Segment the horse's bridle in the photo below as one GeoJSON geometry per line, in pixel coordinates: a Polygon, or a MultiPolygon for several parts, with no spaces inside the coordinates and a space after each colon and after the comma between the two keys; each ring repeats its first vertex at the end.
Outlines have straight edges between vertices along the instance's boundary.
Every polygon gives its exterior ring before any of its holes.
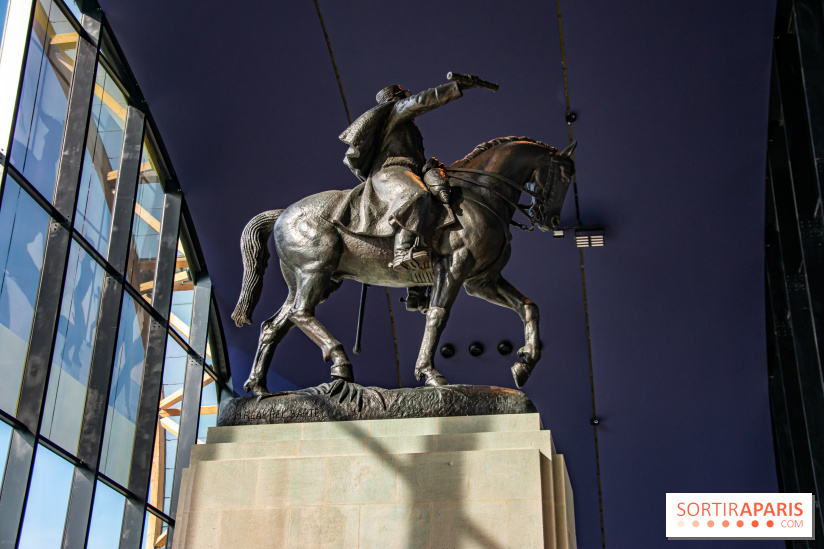
{"type": "Polygon", "coordinates": [[[504,183],[511,187],[532,197],[532,205],[517,204],[498,192],[472,179],[455,176],[451,177],[483,188],[493,193],[522,213],[530,222],[531,226],[527,226],[511,219],[511,224],[525,230],[530,231],[534,230],[536,223],[541,221],[537,211],[545,201],[547,193],[551,193],[550,199],[554,194],[554,189],[548,189],[554,185],[545,184],[542,188],[543,192],[539,192],[536,179],[537,172],[545,166],[550,165],[554,162],[558,167],[552,170],[553,179],[560,170],[560,163],[555,156],[549,163],[540,164],[534,170],[529,183],[521,185],[504,176],[496,173],[483,170],[463,168],[444,168],[445,172],[460,173],[470,173],[488,176],[504,183]]]}

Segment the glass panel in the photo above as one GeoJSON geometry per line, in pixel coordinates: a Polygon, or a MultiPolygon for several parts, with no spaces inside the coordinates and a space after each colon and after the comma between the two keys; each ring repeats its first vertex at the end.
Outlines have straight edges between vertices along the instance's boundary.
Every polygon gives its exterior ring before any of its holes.
{"type": "Polygon", "coordinates": [[[111,549],[119,546],[121,530],[126,498],[108,486],[98,481],[96,485],[91,521],[86,549],[111,549]]]}
{"type": "Polygon", "coordinates": [[[147,503],[168,514],[170,510],[171,493],[173,484],[179,429],[179,418],[182,406],[183,387],[188,353],[172,338],[168,336],[164,365],[161,395],[153,456],[150,487],[147,503]]]}
{"type": "Polygon", "coordinates": [[[146,516],[144,525],[143,540],[143,549],[156,549],[166,547],[166,542],[169,525],[150,512],[146,512],[146,516]]]}
{"type": "Polygon", "coordinates": [[[12,128],[12,123],[19,84],[22,77],[21,73],[25,59],[25,48],[28,42],[28,34],[32,4],[32,0],[16,0],[12,2],[5,0],[0,0],[0,24],[5,26],[0,30],[2,43],[0,47],[0,153],[6,155],[12,128]]]}
{"type": "Polygon", "coordinates": [[[41,434],[71,453],[76,453],[84,407],[104,271],[74,240],[71,246],[55,343],[41,430],[41,434]]]}
{"type": "Polygon", "coordinates": [[[150,317],[140,304],[129,295],[124,293],[117,340],[104,436],[100,471],[121,485],[127,484],[133,446],[136,416],[138,406],[146,347],[150,322],[150,317]]]}
{"type": "Polygon", "coordinates": [[[205,444],[208,428],[216,426],[218,406],[218,394],[219,386],[211,376],[206,372],[204,372],[202,383],[202,388],[200,412],[198,427],[197,444],[205,444]]]}
{"type": "Polygon", "coordinates": [[[207,338],[206,345],[206,351],[205,362],[213,371],[214,369],[210,342],[211,338],[211,326],[209,329],[209,334],[207,338]]]}
{"type": "Polygon", "coordinates": [[[2,484],[8,453],[11,440],[12,430],[11,426],[0,420],[0,487],[2,484]]]}
{"type": "Polygon", "coordinates": [[[67,7],[79,22],[81,18],[82,13],[81,13],[80,9],[75,0],[69,0],[65,2],[67,7]]]}
{"type": "Polygon", "coordinates": [[[164,193],[156,170],[155,163],[144,139],[138,183],[127,271],[127,279],[139,292],[142,297],[151,303],[154,289],[154,281],[163,208],[164,193]]]}
{"type": "Polygon", "coordinates": [[[0,407],[11,415],[15,414],[33,317],[33,311],[42,265],[45,241],[47,234],[49,217],[9,176],[4,186],[4,194],[0,216],[0,302],[0,373],[3,381],[0,385],[0,407]]]}
{"type": "Polygon", "coordinates": [[[75,226],[103,257],[107,257],[107,247],[111,226],[111,219],[121,152],[127,105],[126,99],[114,81],[102,66],[98,65],[91,110],[76,210],[75,226]]]}
{"type": "Polygon", "coordinates": [[[3,21],[4,25],[0,26],[0,44],[2,44],[2,38],[4,33],[5,27],[6,15],[9,3],[8,0],[0,0],[0,21],[3,21]]]}
{"type": "Polygon", "coordinates": [[[191,324],[194,288],[193,279],[193,274],[189,266],[187,258],[182,241],[178,239],[177,259],[174,277],[171,311],[169,321],[173,328],[188,342],[191,324]]]}
{"type": "Polygon", "coordinates": [[[37,446],[36,455],[20,538],[19,549],[48,549],[61,547],[73,475],[73,465],[43,446],[37,446]]]}
{"type": "Polygon", "coordinates": [[[50,0],[37,0],[23,82],[21,96],[10,159],[13,165],[48,199],[52,198],[56,176],[74,61],[78,34],[57,5],[50,0]]]}

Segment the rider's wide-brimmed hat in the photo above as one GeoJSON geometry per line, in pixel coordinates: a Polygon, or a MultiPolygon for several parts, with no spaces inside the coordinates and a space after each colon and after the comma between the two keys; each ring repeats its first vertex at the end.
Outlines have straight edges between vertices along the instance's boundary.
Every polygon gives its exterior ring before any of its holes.
{"type": "Polygon", "coordinates": [[[398,96],[404,93],[406,90],[399,85],[394,85],[388,86],[379,91],[376,95],[376,100],[378,104],[380,104],[389,101],[398,96]]]}

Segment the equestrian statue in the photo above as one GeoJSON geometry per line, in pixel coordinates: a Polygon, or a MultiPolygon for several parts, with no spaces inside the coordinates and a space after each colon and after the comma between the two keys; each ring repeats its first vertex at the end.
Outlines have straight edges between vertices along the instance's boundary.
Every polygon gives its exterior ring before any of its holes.
{"type": "Polygon", "coordinates": [[[243,389],[256,395],[267,395],[266,375],[277,345],[295,325],[322,349],[324,361],[332,361],[331,378],[353,383],[353,368],[342,345],[314,316],[315,308],[349,279],[372,285],[408,288],[407,308],[425,313],[426,329],[415,366],[415,376],[429,386],[447,385],[446,379],[435,369],[434,359],[439,340],[461,285],[469,294],[518,312],[525,326],[525,344],[517,353],[522,359],[511,368],[518,389],[524,385],[541,356],[538,307],[500,275],[510,256],[511,224],[530,231],[536,226],[546,232],[560,224],[560,213],[574,169],[572,154],[575,142],[560,153],[554,148],[527,137],[500,137],[477,146],[470,154],[448,167],[424,156],[423,138],[413,119],[461,97],[466,89],[481,87],[497,90],[497,86],[473,75],[447,74],[449,83],[415,94],[397,85],[384,88],[376,95],[377,105],[359,117],[339,138],[349,147],[343,161],[362,182],[352,190],[322,192],[302,199],[283,210],[266,211],[251,219],[242,233],[241,243],[244,271],[241,295],[232,317],[238,327],[248,324],[261,294],[264,273],[269,257],[267,242],[272,235],[289,293],[277,314],[263,322],[253,367],[243,389]],[[532,228],[512,220],[517,210],[525,214],[532,228]],[[518,204],[522,193],[531,197],[531,204],[518,204]]]}

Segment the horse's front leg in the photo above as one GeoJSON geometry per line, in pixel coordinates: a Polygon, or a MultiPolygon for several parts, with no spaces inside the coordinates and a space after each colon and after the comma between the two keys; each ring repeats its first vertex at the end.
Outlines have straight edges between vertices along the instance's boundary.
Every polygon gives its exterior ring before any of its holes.
{"type": "Polygon", "coordinates": [[[448,319],[450,310],[465,279],[472,266],[472,260],[468,253],[457,252],[451,256],[444,256],[437,261],[434,266],[434,282],[430,299],[429,309],[426,314],[426,326],[415,368],[415,377],[419,380],[424,379],[427,386],[448,385],[447,381],[434,367],[434,359],[439,340],[448,319]]]}
{"type": "Polygon", "coordinates": [[[467,293],[474,296],[479,297],[497,305],[511,309],[517,312],[524,323],[525,343],[517,353],[525,360],[514,363],[511,369],[517,387],[522,388],[530,376],[534,367],[541,357],[541,345],[539,335],[539,311],[537,306],[522,294],[506,280],[498,274],[497,278],[471,282],[467,284],[467,293]]]}

